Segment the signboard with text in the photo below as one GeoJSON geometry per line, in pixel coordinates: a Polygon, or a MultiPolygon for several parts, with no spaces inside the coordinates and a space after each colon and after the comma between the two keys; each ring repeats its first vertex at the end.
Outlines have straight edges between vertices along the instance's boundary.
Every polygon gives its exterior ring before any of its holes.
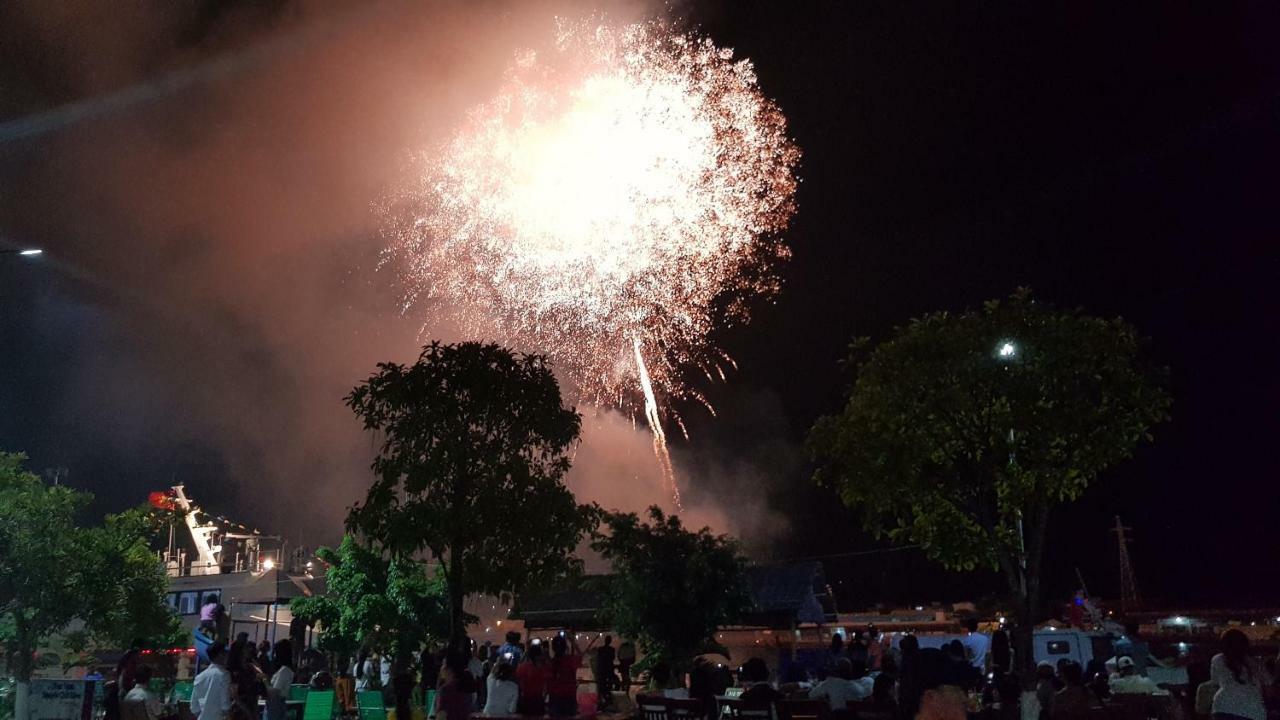
{"type": "Polygon", "coordinates": [[[90,720],[92,712],[92,681],[68,679],[32,679],[29,700],[29,720],[90,720]]]}

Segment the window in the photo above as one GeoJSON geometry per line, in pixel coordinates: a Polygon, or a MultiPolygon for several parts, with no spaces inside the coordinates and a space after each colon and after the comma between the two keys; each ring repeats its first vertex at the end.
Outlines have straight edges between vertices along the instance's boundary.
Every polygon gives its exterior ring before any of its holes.
{"type": "Polygon", "coordinates": [[[170,608],[180,615],[194,615],[199,613],[201,608],[205,603],[205,599],[210,595],[221,597],[221,589],[204,589],[171,593],[167,594],[167,602],[170,608]]]}
{"type": "Polygon", "coordinates": [[[1047,642],[1047,653],[1050,655],[1063,655],[1070,654],[1071,651],[1070,642],[1063,640],[1057,640],[1047,642]]]}

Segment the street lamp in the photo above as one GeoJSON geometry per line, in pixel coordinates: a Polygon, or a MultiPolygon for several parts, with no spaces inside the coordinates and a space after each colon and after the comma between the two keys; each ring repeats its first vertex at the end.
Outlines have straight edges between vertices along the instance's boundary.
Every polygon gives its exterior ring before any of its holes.
{"type": "Polygon", "coordinates": [[[43,250],[38,248],[26,248],[28,249],[14,250],[0,250],[0,254],[9,255],[32,256],[43,255],[43,250]]]}
{"type": "Polygon", "coordinates": [[[997,351],[998,356],[1003,359],[1010,359],[1016,356],[1017,352],[1017,347],[1012,341],[1003,341],[1000,345],[997,351]]]}

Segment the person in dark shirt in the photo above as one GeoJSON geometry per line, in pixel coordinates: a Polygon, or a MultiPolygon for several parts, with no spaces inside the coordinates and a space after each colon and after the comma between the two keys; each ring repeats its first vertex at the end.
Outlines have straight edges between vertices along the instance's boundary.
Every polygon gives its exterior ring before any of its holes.
{"type": "Polygon", "coordinates": [[[739,699],[745,705],[766,706],[784,698],[783,694],[769,684],[769,670],[763,659],[756,657],[746,661],[740,671],[740,677],[745,688],[739,699]]]}
{"type": "Polygon", "coordinates": [[[596,651],[595,666],[595,673],[597,680],[598,701],[601,708],[606,708],[612,705],[612,692],[615,688],[616,683],[615,672],[616,652],[612,644],[612,637],[607,635],[603,639],[601,647],[596,651]]]}

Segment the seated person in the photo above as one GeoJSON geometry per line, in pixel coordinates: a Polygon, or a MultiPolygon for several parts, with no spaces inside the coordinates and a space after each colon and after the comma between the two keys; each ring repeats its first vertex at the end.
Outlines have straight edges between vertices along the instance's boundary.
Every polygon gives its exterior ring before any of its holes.
{"type": "Polygon", "coordinates": [[[135,672],[135,678],[136,684],[123,697],[120,704],[120,714],[121,720],[160,720],[163,714],[163,704],[150,690],[148,686],[153,674],[152,668],[146,665],[140,665],[135,672]]]}
{"type": "Polygon", "coordinates": [[[1128,656],[1122,656],[1117,661],[1118,674],[1110,678],[1109,685],[1111,695],[1151,695],[1158,689],[1156,683],[1138,673],[1134,660],[1128,656]]]}
{"type": "Polygon", "coordinates": [[[838,658],[832,675],[818,683],[809,693],[810,699],[821,699],[826,700],[832,711],[843,711],[847,709],[848,703],[863,700],[871,696],[874,685],[873,681],[867,677],[865,664],[861,661],[854,662],[847,658],[838,658]]]}
{"type": "Polygon", "coordinates": [[[770,670],[762,658],[754,657],[745,662],[739,673],[741,682],[744,689],[739,698],[743,704],[752,705],[762,705],[771,704],[779,700],[784,699],[784,695],[772,686],[769,682],[770,670]]]}
{"type": "Polygon", "coordinates": [[[1070,662],[1062,666],[1061,678],[1065,686],[1056,693],[1051,705],[1050,720],[1074,720],[1088,718],[1091,709],[1101,704],[1092,690],[1086,687],[1082,668],[1078,663],[1070,662]]]}

